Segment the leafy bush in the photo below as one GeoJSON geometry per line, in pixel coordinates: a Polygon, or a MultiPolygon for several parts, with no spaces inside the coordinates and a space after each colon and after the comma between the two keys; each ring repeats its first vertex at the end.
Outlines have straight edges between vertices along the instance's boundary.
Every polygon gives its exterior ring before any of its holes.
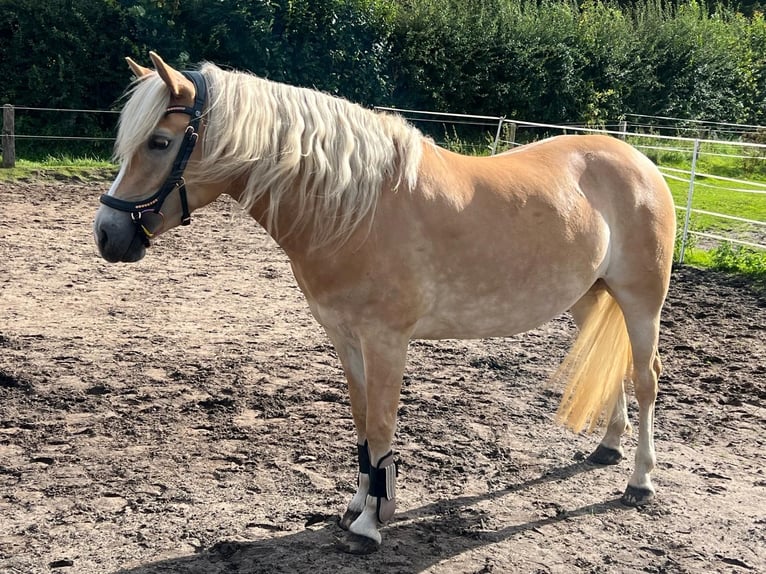
{"type": "Polygon", "coordinates": [[[762,282],[766,281],[766,253],[743,246],[738,246],[734,247],[730,242],[724,242],[711,252],[711,262],[713,267],[722,271],[737,272],[745,274],[761,281],[762,282]]]}

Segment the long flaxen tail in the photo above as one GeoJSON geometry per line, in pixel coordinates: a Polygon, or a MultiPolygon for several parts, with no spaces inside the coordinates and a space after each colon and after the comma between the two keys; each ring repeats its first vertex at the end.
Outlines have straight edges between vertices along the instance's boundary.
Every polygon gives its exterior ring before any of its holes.
{"type": "Polygon", "coordinates": [[[597,302],[584,322],[570,351],[553,377],[555,381],[563,381],[566,385],[557,414],[557,420],[575,432],[579,432],[586,428],[591,432],[604,420],[608,420],[623,389],[623,381],[632,369],[632,350],[622,311],[614,298],[605,290],[598,294],[597,302]]]}

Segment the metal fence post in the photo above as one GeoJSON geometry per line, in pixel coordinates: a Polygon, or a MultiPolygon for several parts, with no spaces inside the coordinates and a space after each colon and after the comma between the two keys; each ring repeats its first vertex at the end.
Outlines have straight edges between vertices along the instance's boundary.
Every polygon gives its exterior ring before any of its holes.
{"type": "Polygon", "coordinates": [[[2,147],[3,153],[2,168],[11,168],[15,167],[15,139],[14,134],[15,130],[14,125],[14,107],[10,104],[4,104],[3,109],[2,147]]]}
{"type": "Polygon", "coordinates": [[[694,187],[694,183],[696,168],[696,164],[699,153],[700,141],[699,139],[695,139],[694,143],[692,161],[691,165],[689,187],[687,197],[686,209],[679,257],[679,263],[683,263],[684,261],[686,245],[688,238],[694,187]]]}

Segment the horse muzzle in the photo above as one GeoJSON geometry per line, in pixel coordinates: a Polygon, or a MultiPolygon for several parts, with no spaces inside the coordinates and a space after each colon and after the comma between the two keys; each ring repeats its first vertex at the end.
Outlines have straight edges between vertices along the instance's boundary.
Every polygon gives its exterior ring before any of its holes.
{"type": "Polygon", "coordinates": [[[97,212],[94,222],[94,238],[99,250],[100,255],[107,261],[112,263],[119,262],[136,262],[143,258],[146,252],[146,244],[145,237],[135,225],[130,213],[120,211],[102,205],[97,212]]]}

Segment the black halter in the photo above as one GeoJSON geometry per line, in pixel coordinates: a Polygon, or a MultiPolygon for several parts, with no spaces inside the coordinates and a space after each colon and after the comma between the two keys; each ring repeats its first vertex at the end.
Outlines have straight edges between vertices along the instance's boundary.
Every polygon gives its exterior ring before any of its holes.
{"type": "Polygon", "coordinates": [[[106,194],[100,195],[100,202],[107,206],[117,210],[130,213],[133,222],[139,231],[144,243],[148,248],[152,235],[141,222],[142,212],[151,211],[159,214],[164,201],[173,190],[178,189],[182,208],[182,214],[181,225],[189,225],[191,220],[188,204],[183,174],[198,138],[198,131],[206,98],[207,90],[205,79],[199,71],[182,72],[184,76],[194,83],[196,93],[193,107],[179,106],[171,106],[166,109],[165,114],[182,113],[189,115],[191,119],[185,131],[181,146],[176,156],[169,175],[160,189],[153,195],[143,200],[133,202],[124,200],[106,194]]]}

